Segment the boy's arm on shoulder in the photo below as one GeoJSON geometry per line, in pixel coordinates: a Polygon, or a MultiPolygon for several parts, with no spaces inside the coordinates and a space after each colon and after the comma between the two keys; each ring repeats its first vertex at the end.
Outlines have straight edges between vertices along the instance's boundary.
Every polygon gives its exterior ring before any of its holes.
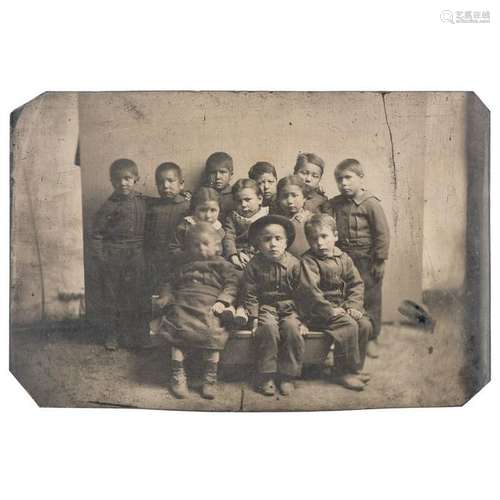
{"type": "Polygon", "coordinates": [[[248,264],[243,275],[242,281],[243,289],[243,303],[248,315],[254,318],[258,318],[259,307],[258,290],[255,269],[257,263],[254,256],[248,264]]]}
{"type": "Polygon", "coordinates": [[[236,229],[234,221],[232,215],[228,214],[224,220],[223,224],[223,228],[225,232],[225,235],[222,241],[223,251],[224,257],[228,258],[237,253],[236,242],[236,229]]]}
{"type": "Polygon", "coordinates": [[[344,275],[342,278],[346,285],[346,289],[343,306],[344,309],[355,309],[363,313],[364,293],[364,284],[359,272],[355,266],[352,260],[348,255],[344,253],[341,258],[344,259],[344,275]]]}
{"type": "Polygon", "coordinates": [[[390,241],[390,234],[389,227],[385,213],[380,202],[376,198],[371,198],[367,204],[367,210],[373,241],[374,258],[378,260],[386,260],[388,257],[390,241]]]}
{"type": "Polygon", "coordinates": [[[220,270],[223,280],[223,287],[217,298],[217,301],[225,303],[226,305],[230,305],[234,303],[238,290],[239,281],[239,277],[234,268],[228,261],[222,260],[220,264],[220,270]]]}

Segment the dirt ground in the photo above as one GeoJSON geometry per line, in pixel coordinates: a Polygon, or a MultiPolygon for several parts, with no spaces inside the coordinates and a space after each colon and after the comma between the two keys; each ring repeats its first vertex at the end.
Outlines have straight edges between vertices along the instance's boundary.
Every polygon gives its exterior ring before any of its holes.
{"type": "Polygon", "coordinates": [[[372,374],[372,379],[364,391],[357,393],[333,384],[322,378],[318,370],[306,369],[303,378],[297,382],[295,392],[289,397],[277,396],[269,398],[254,392],[249,370],[242,369],[240,373],[226,373],[219,385],[219,395],[215,401],[205,401],[197,391],[198,380],[194,380],[193,389],[188,400],[178,400],[168,391],[168,351],[164,346],[145,351],[129,351],[124,349],[114,352],[105,351],[94,333],[84,330],[60,332],[56,331],[41,332],[34,329],[12,330],[11,335],[11,371],[36,402],[43,407],[115,407],[184,410],[253,411],[322,410],[461,405],[465,400],[465,391],[462,383],[464,360],[464,335],[454,314],[439,313],[433,334],[407,325],[385,325],[381,337],[381,355],[379,359],[368,359],[364,369],[372,374]]]}

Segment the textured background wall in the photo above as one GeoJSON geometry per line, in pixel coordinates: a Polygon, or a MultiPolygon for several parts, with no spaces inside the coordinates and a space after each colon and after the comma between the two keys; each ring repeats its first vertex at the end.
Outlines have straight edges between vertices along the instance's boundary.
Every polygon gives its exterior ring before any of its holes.
{"type": "Polygon", "coordinates": [[[423,290],[442,289],[460,289],[464,282],[466,258],[465,246],[467,199],[467,158],[465,152],[465,110],[466,94],[457,92],[453,93],[427,93],[424,166],[425,170],[424,232],[423,251],[424,265],[423,290]]]}
{"type": "MultiPolygon", "coordinates": [[[[391,225],[393,240],[385,287],[385,320],[398,318],[397,307],[403,298],[420,300],[422,277],[422,239],[426,98],[426,93],[391,93],[383,97],[381,93],[198,93],[82,93],[79,97],[80,136],[85,234],[88,236],[93,216],[98,207],[110,193],[108,169],[112,161],[120,157],[129,157],[138,163],[142,177],[139,188],[150,195],[155,193],[153,177],[154,167],[166,160],[177,162],[185,169],[187,188],[196,189],[206,156],[218,150],[228,151],[235,160],[235,178],[246,176],[250,165],[259,160],[267,160],[276,165],[279,177],[291,172],[298,151],[313,151],[323,157],[328,166],[322,183],[330,196],[337,193],[332,168],[345,157],[355,157],[366,165],[366,185],[381,198],[391,225]]],[[[97,296],[87,273],[88,310],[92,311],[91,299],[97,296]]]]}
{"type": "Polygon", "coordinates": [[[78,137],[78,109],[76,93],[47,93],[25,105],[19,115],[11,139],[13,167],[12,177],[11,224],[11,292],[12,296],[11,319],[14,323],[25,324],[42,319],[57,320],[78,316],[80,312],[80,300],[61,300],[61,294],[83,292],[84,283],[80,168],[73,165],[78,137]]]}

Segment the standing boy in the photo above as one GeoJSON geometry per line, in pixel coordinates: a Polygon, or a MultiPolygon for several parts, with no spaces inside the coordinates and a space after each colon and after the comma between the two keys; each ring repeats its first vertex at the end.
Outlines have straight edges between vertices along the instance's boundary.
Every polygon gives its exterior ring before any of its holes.
{"type": "Polygon", "coordinates": [[[339,190],[341,194],[331,199],[323,205],[322,210],[336,218],[339,239],[336,245],[351,257],[364,282],[365,290],[364,306],[373,324],[373,338],[369,341],[367,354],[371,357],[378,357],[377,341],[381,328],[382,294],[382,286],[385,264],[388,257],[390,238],[388,223],[379,198],[363,188],[364,172],[360,162],[355,159],[346,159],[335,168],[335,176],[339,190]]]}
{"type": "Polygon", "coordinates": [[[287,252],[287,248],[292,244],[295,236],[294,227],[290,220],[278,215],[268,215],[257,220],[249,228],[249,240],[259,251],[247,265],[244,278],[245,286],[244,304],[255,333],[258,380],[259,390],[268,397],[275,394],[275,381],[277,377],[280,390],[283,395],[290,395],[294,389],[293,379],[301,374],[305,346],[300,323],[293,298],[300,274],[300,264],[297,258],[287,252]]]}
{"type": "Polygon", "coordinates": [[[216,152],[207,157],[204,174],[204,185],[214,189],[220,194],[220,208],[219,221],[224,222],[225,218],[235,207],[230,182],[233,175],[233,161],[231,156],[224,152],[216,152]]]}
{"type": "Polygon", "coordinates": [[[149,199],[146,222],[145,241],[145,250],[149,266],[150,284],[155,291],[159,283],[163,282],[170,272],[172,265],[171,253],[169,249],[175,236],[176,227],[189,210],[190,194],[183,192],[184,184],[182,170],[177,164],[170,162],[160,164],[156,169],[155,174],[156,185],[160,198],[149,199]]]}
{"type": "Polygon", "coordinates": [[[262,206],[269,207],[269,213],[271,214],[279,212],[277,201],[277,173],[275,168],[271,163],[263,161],[259,161],[250,168],[248,175],[248,177],[256,182],[262,192],[263,198],[262,206]]]}
{"type": "Polygon", "coordinates": [[[138,347],[146,344],[148,331],[146,321],[147,302],[143,245],[146,210],[146,198],[134,189],[139,177],[137,165],[129,159],[120,159],[113,162],[110,168],[110,177],[114,192],[100,208],[96,214],[93,226],[91,248],[96,267],[102,299],[102,318],[106,332],[105,347],[109,350],[117,350],[121,338],[127,347],[138,347]]]}

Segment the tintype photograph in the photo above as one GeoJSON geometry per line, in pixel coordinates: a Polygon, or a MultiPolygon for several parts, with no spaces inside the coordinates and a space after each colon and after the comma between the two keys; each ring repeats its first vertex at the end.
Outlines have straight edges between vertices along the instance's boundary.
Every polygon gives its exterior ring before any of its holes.
{"type": "Polygon", "coordinates": [[[46,92],[11,113],[11,275],[10,370],[25,390],[41,407],[134,408],[217,411],[298,411],[463,405],[490,380],[489,217],[489,110],[473,92],[46,92]]]}

